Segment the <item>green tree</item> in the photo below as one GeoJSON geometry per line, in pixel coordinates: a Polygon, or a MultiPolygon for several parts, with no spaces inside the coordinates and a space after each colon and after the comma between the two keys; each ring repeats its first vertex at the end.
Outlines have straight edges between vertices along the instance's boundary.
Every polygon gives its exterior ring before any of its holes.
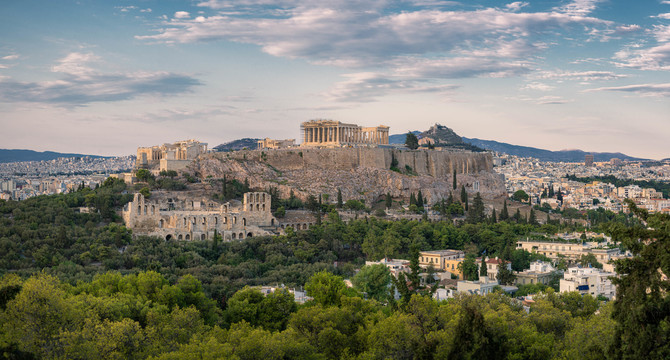
{"type": "Polygon", "coordinates": [[[500,221],[505,221],[509,219],[509,214],[506,201],[504,199],[503,208],[500,214],[500,221]]]}
{"type": "Polygon", "coordinates": [[[500,284],[507,285],[513,285],[516,279],[516,276],[513,271],[508,269],[507,266],[507,262],[503,260],[499,265],[498,269],[498,273],[496,278],[500,284]]]}
{"type": "Polygon", "coordinates": [[[406,136],[405,143],[406,146],[410,149],[414,150],[418,148],[419,147],[418,140],[417,136],[411,132],[408,132],[406,136]]]}
{"type": "Polygon", "coordinates": [[[472,206],[470,206],[467,216],[467,221],[470,223],[475,224],[484,222],[486,218],[485,211],[485,207],[482,199],[478,191],[473,200],[472,206]]]}
{"type": "Polygon", "coordinates": [[[478,268],[476,262],[476,255],[472,254],[467,254],[464,260],[458,264],[459,269],[465,280],[479,280],[478,273],[478,268]]]}
{"type": "Polygon", "coordinates": [[[486,256],[483,256],[481,262],[480,266],[480,270],[479,277],[488,276],[488,271],[486,261],[486,256]]]}
{"type": "Polygon", "coordinates": [[[383,264],[377,264],[373,265],[367,265],[361,268],[359,272],[351,279],[355,289],[361,292],[366,293],[368,297],[383,302],[388,301],[390,296],[389,287],[391,280],[391,274],[387,267],[383,264]]]}
{"type": "Polygon", "coordinates": [[[523,202],[528,201],[529,197],[529,195],[523,190],[516,190],[512,196],[512,199],[516,201],[523,202]]]}
{"type": "Polygon", "coordinates": [[[339,305],[341,296],[343,295],[346,286],[342,278],[327,271],[323,270],[312,275],[305,285],[305,289],[308,295],[312,297],[316,303],[325,306],[339,305]]]}
{"type": "Polygon", "coordinates": [[[465,189],[465,187],[463,184],[461,187],[461,203],[462,203],[465,210],[466,211],[470,210],[469,209],[468,204],[468,195],[465,189]]]}
{"type": "Polygon", "coordinates": [[[619,242],[633,253],[633,257],[620,259],[615,262],[615,269],[619,276],[611,279],[617,287],[617,297],[614,303],[613,317],[617,323],[615,330],[615,340],[611,349],[615,358],[646,359],[667,358],[670,351],[670,282],[666,277],[670,272],[670,215],[658,213],[649,216],[647,211],[640,209],[631,201],[627,199],[626,204],[631,212],[647,224],[627,227],[619,223],[611,224],[610,231],[614,240],[619,242]]]}
{"type": "Polygon", "coordinates": [[[148,182],[153,179],[153,176],[149,170],[145,169],[138,169],[135,174],[136,178],[140,181],[144,182],[148,182]]]}
{"type": "Polygon", "coordinates": [[[338,187],[337,198],[337,208],[342,208],[343,206],[343,200],[341,191],[338,187]]]}
{"type": "Polygon", "coordinates": [[[416,204],[419,209],[422,210],[423,210],[424,206],[424,199],[422,193],[420,189],[417,194],[416,200],[416,204]]]}
{"type": "Polygon", "coordinates": [[[453,183],[452,185],[454,192],[457,188],[457,174],[455,168],[453,171],[452,179],[453,183]]]}
{"type": "Polygon", "coordinates": [[[393,200],[390,193],[388,191],[387,194],[385,196],[385,207],[390,209],[391,208],[393,204],[393,200]]]}

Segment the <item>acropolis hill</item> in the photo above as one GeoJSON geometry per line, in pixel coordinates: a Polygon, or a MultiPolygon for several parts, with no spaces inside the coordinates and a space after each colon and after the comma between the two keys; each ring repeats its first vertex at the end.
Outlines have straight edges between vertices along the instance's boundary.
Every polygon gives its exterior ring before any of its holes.
{"type": "Polygon", "coordinates": [[[505,195],[504,178],[492,172],[492,156],[487,153],[457,152],[430,150],[404,150],[376,147],[351,147],[347,148],[308,148],[247,150],[225,153],[210,153],[200,155],[189,167],[189,171],[202,177],[222,178],[225,174],[229,179],[235,178],[241,181],[248,179],[252,187],[260,188],[277,187],[282,197],[287,197],[292,189],[296,196],[304,199],[309,195],[329,194],[332,201],[340,189],[344,199],[365,199],[367,204],[372,204],[388,192],[395,198],[406,198],[420,189],[430,204],[446,198],[453,189],[452,178],[455,169],[457,176],[458,188],[463,184],[468,192],[480,192],[484,197],[493,198],[505,195]],[[390,170],[394,157],[398,163],[397,168],[403,170],[405,174],[390,170]]]}

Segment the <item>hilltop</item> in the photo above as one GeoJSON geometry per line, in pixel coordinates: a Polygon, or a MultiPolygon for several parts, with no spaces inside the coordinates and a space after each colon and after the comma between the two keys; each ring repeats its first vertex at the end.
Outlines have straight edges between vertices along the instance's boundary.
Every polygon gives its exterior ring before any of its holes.
{"type": "Polygon", "coordinates": [[[234,151],[246,149],[257,149],[257,142],[261,139],[253,138],[243,138],[224,143],[214,147],[213,149],[220,152],[223,151],[234,151]]]}
{"type": "Polygon", "coordinates": [[[107,156],[92,155],[68,153],[62,153],[50,151],[40,152],[31,150],[19,149],[0,149],[0,163],[2,163],[32,161],[44,161],[53,160],[59,158],[85,157],[102,158],[110,158],[107,156]]]}

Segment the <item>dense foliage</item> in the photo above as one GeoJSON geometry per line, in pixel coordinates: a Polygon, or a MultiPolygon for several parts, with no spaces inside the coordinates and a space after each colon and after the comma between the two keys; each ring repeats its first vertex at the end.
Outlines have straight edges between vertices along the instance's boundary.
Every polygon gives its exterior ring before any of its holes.
{"type": "Polygon", "coordinates": [[[613,340],[614,328],[610,304],[602,306],[590,296],[582,297],[576,293],[558,294],[550,291],[537,297],[529,314],[519,302],[499,293],[483,296],[460,296],[451,301],[438,303],[428,297],[413,295],[404,305],[386,306],[374,300],[363,300],[357,293],[346,290],[341,278],[325,272],[316,274],[309,280],[315,299],[302,306],[296,306],[290,293],[279,290],[265,297],[258,289],[244,288],[231,298],[226,309],[220,310],[205,295],[198,281],[187,274],[171,286],[160,274],[152,271],[123,276],[114,272],[97,275],[93,280],[72,286],[46,274],[38,274],[24,281],[13,275],[5,275],[0,281],[0,294],[10,294],[2,298],[0,317],[0,345],[6,357],[77,359],[216,359],[332,359],[349,358],[372,359],[442,359],[446,358],[557,359],[601,358],[613,340]]]}
{"type": "MultiPolygon", "coordinates": [[[[549,286],[521,286],[521,294],[543,291],[527,309],[519,301],[501,293],[478,296],[460,296],[447,302],[436,303],[430,296],[433,290],[418,279],[417,250],[464,249],[469,256],[463,272],[474,278],[479,275],[473,258],[483,253],[510,261],[514,270],[526,268],[531,261],[545,258],[515,248],[516,239],[576,230],[572,224],[538,224],[501,214],[507,221],[494,221],[481,214],[481,198],[473,197],[467,222],[389,221],[372,217],[342,222],[334,211],[309,230],[273,237],[257,237],[238,242],[178,242],[149,237],[132,237],[114,211],[131,199],[123,182],[111,179],[95,190],[85,189],[69,194],[37,197],[23,202],[0,201],[0,353],[7,358],[199,359],[204,358],[274,359],[309,358],[407,359],[478,358],[515,359],[601,359],[606,353],[616,358],[663,358],[669,355],[668,271],[670,222],[667,215],[650,216],[639,210],[637,215],[646,221],[645,226],[606,220],[602,225],[638,257],[618,262],[620,300],[609,304],[575,293],[558,294],[549,286]],[[411,272],[397,281],[384,266],[362,266],[364,261],[384,258],[412,258],[411,272]],[[248,286],[281,284],[298,288],[303,286],[314,300],[298,306],[290,293],[280,289],[268,295],[248,286]],[[396,289],[404,296],[397,302],[389,295],[396,289]],[[343,277],[351,277],[354,288],[345,287],[343,277]],[[355,267],[362,270],[353,277],[355,267]]],[[[226,192],[247,186],[224,181],[226,192]]],[[[313,198],[307,204],[321,212],[323,205],[313,198]]],[[[581,263],[591,263],[596,259],[584,258],[581,263]]]]}

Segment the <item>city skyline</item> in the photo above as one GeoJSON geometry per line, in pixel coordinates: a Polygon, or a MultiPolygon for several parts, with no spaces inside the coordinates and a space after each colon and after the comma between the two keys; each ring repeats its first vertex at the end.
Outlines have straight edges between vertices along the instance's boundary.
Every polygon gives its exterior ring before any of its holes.
{"type": "Polygon", "coordinates": [[[436,122],[447,126],[460,135],[552,150],[577,148],[589,152],[621,152],[631,156],[657,159],[670,157],[670,74],[670,0],[647,0],[631,3],[618,0],[532,1],[488,1],[466,2],[429,0],[383,1],[212,0],[206,1],[28,1],[0,4],[0,124],[5,134],[1,148],[117,155],[133,154],[137,147],[193,138],[209,143],[210,147],[242,137],[296,138],[299,142],[299,123],[313,118],[329,118],[347,123],[390,125],[391,134],[427,129],[436,122]]]}

